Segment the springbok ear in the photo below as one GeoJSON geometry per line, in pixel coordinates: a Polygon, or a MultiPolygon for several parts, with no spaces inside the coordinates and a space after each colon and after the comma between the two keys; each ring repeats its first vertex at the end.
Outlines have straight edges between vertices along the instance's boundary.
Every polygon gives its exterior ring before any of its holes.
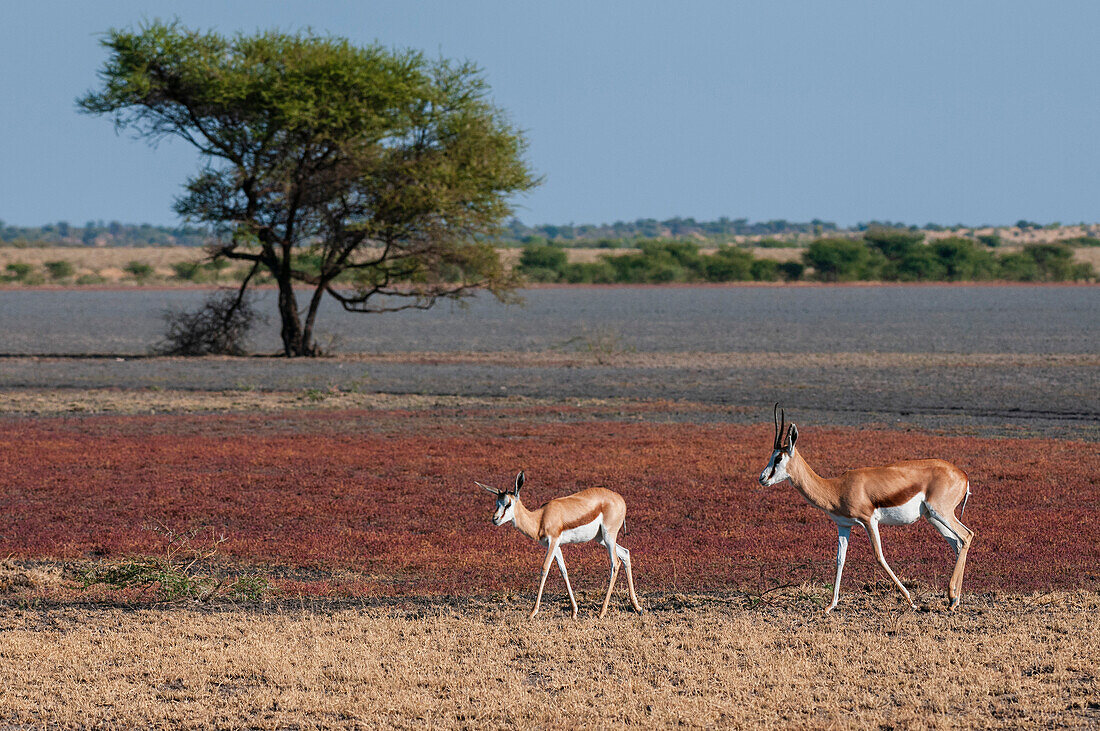
{"type": "Polygon", "coordinates": [[[483,484],[479,482],[475,481],[475,484],[487,491],[494,494],[499,496],[502,493],[496,489],[483,484]]]}
{"type": "Polygon", "coordinates": [[[525,481],[525,476],[524,471],[521,470],[516,477],[514,490],[513,492],[518,496],[519,492],[523,485],[525,481]]]}
{"type": "Polygon", "coordinates": [[[788,435],[788,445],[787,449],[788,453],[793,452],[798,434],[796,425],[792,423],[789,428],[788,435]]]}

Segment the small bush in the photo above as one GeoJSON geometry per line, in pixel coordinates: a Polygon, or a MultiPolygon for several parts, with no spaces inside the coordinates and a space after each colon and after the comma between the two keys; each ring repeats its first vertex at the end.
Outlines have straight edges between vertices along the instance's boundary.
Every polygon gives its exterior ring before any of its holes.
{"type": "Polygon", "coordinates": [[[751,269],[752,279],[756,281],[777,281],[780,277],[778,264],[776,261],[767,259],[757,259],[752,262],[751,269]]]}
{"type": "Polygon", "coordinates": [[[803,276],[805,268],[804,264],[798,261],[787,261],[778,263],[778,268],[781,275],[786,281],[797,281],[803,276]]]}
{"type": "Polygon", "coordinates": [[[964,238],[953,237],[940,240],[930,245],[938,261],[944,270],[943,278],[953,281],[970,280],[987,280],[996,277],[998,268],[996,261],[991,253],[980,248],[972,241],[964,238]]]}
{"type": "Polygon", "coordinates": [[[146,262],[136,261],[131,261],[124,267],[124,271],[131,275],[134,279],[140,282],[145,280],[153,274],[154,270],[152,266],[146,262]]]}
{"type": "Polygon", "coordinates": [[[264,321],[252,305],[251,299],[247,294],[239,298],[234,290],[222,290],[210,296],[197,311],[169,311],[164,314],[167,329],[164,342],[156,349],[160,354],[192,356],[211,354],[242,355],[246,353],[246,344],[248,333],[257,321],[264,321]]]}
{"type": "Polygon", "coordinates": [[[816,239],[803,254],[804,263],[813,268],[817,279],[830,282],[872,279],[878,276],[884,262],[884,256],[876,249],[872,252],[871,248],[863,242],[839,238],[816,239]]]}
{"type": "Polygon", "coordinates": [[[104,563],[85,572],[81,578],[83,589],[101,585],[116,590],[138,590],[138,598],[147,598],[154,602],[171,602],[186,600],[205,602],[220,599],[256,601],[263,598],[273,589],[267,580],[252,574],[217,576],[212,572],[211,564],[218,552],[218,548],[226,539],[224,535],[216,535],[212,529],[197,529],[178,533],[161,526],[147,528],[160,535],[164,542],[163,554],[157,556],[133,558],[118,562],[104,563]]]}
{"type": "Polygon", "coordinates": [[[947,271],[934,252],[929,246],[921,245],[908,252],[897,261],[890,262],[883,267],[883,278],[888,280],[909,281],[935,281],[942,280],[945,276],[947,271]]]}
{"type": "Polygon", "coordinates": [[[44,265],[51,279],[58,280],[70,277],[74,274],[74,267],[70,262],[61,260],[49,261],[44,265]]]}
{"type": "Polygon", "coordinates": [[[1030,244],[1017,254],[1009,254],[1000,259],[1000,273],[1004,278],[1022,281],[1068,281],[1089,280],[1095,278],[1096,274],[1091,264],[1074,262],[1072,248],[1062,244],[1030,244]]]}
{"type": "Polygon", "coordinates": [[[1058,243],[1070,246],[1095,247],[1100,245],[1100,238],[1089,236],[1082,236],[1073,238],[1061,239],[1058,243]]]}
{"type": "Polygon", "coordinates": [[[32,265],[21,261],[8,263],[5,268],[8,275],[9,280],[22,282],[27,280],[30,276],[33,270],[32,265]]]}
{"type": "Polygon", "coordinates": [[[90,274],[84,274],[77,277],[76,284],[81,285],[93,285],[105,283],[105,278],[98,274],[92,273],[90,274]]]}
{"type": "Polygon", "coordinates": [[[922,244],[924,237],[923,233],[915,233],[902,229],[894,229],[874,227],[865,232],[863,238],[867,244],[879,250],[887,259],[894,260],[901,259],[922,244]]]}
{"type": "Polygon", "coordinates": [[[204,273],[200,262],[177,262],[170,265],[173,270],[175,278],[187,281],[199,281],[204,273]]]}
{"type": "Polygon", "coordinates": [[[714,282],[748,281],[755,278],[753,268],[755,260],[751,252],[724,245],[704,261],[703,266],[704,275],[707,281],[714,282]]]}
{"type": "Polygon", "coordinates": [[[568,257],[566,251],[559,247],[542,244],[535,244],[524,248],[521,254],[520,263],[520,268],[542,268],[560,271],[567,262],[568,257]]]}
{"type": "Polygon", "coordinates": [[[615,283],[615,268],[604,258],[596,262],[574,263],[566,265],[560,275],[567,283],[615,283]]]}

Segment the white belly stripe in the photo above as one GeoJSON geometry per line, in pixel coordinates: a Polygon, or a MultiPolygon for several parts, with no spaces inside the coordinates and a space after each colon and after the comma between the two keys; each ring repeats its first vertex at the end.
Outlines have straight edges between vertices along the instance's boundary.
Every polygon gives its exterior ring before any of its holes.
{"type": "Polygon", "coordinates": [[[924,493],[919,493],[904,504],[893,507],[876,509],[874,516],[881,525],[906,525],[917,521],[921,515],[921,507],[925,497],[924,493]]]}
{"type": "Polygon", "coordinates": [[[582,543],[593,539],[599,531],[602,521],[602,514],[599,514],[594,520],[587,524],[563,531],[561,535],[560,544],[582,543]]]}

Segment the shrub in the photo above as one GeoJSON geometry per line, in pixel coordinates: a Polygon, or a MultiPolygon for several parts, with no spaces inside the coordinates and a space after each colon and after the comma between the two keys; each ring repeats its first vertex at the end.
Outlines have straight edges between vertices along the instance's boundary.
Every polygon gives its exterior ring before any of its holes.
{"type": "Polygon", "coordinates": [[[524,275],[528,281],[539,283],[551,283],[561,281],[563,274],[557,270],[539,267],[532,267],[523,269],[524,275]]]}
{"type": "Polygon", "coordinates": [[[1024,247],[1017,259],[1015,255],[1009,255],[1001,259],[1001,274],[1007,278],[1029,281],[1047,281],[1088,280],[1096,276],[1091,264],[1074,262],[1072,248],[1062,244],[1031,244],[1024,247]]]}
{"type": "Polygon", "coordinates": [[[913,233],[906,230],[875,227],[865,232],[863,238],[867,244],[879,250],[888,260],[899,260],[922,244],[924,237],[923,233],[913,233]]]}
{"type": "Polygon", "coordinates": [[[51,279],[57,280],[71,277],[74,273],[74,267],[70,262],[61,260],[49,261],[44,265],[51,279]]]}
{"type": "Polygon", "coordinates": [[[562,248],[545,244],[532,244],[524,247],[520,259],[519,266],[521,270],[536,269],[546,269],[560,272],[567,262],[568,258],[567,254],[562,248]]]}
{"type": "Polygon", "coordinates": [[[757,259],[752,262],[751,269],[752,279],[756,281],[775,281],[779,279],[779,271],[778,262],[767,259],[757,259]]]}
{"type": "Polygon", "coordinates": [[[653,283],[666,282],[686,279],[686,275],[682,266],[666,253],[662,253],[651,250],[638,253],[633,253],[616,256],[610,256],[605,259],[612,267],[615,273],[613,281],[625,283],[653,283]]]}
{"type": "Polygon", "coordinates": [[[996,248],[1002,245],[1003,241],[999,234],[994,233],[992,234],[984,234],[977,237],[980,244],[990,248],[996,248]]]}
{"type": "Polygon", "coordinates": [[[251,298],[246,295],[238,298],[238,293],[232,290],[222,290],[211,295],[197,311],[168,311],[164,315],[167,327],[165,339],[156,350],[162,354],[190,356],[212,354],[241,355],[245,354],[248,333],[257,321],[263,321],[252,305],[251,298]]]}
{"type": "Polygon", "coordinates": [[[706,259],[703,265],[704,275],[707,281],[717,282],[744,281],[754,279],[753,267],[754,257],[750,252],[732,247],[722,246],[712,255],[706,259]]]}
{"type": "Polygon", "coordinates": [[[124,268],[125,271],[138,281],[143,281],[153,274],[153,268],[149,263],[138,261],[130,261],[124,268]]]}
{"type": "Polygon", "coordinates": [[[616,281],[615,277],[616,273],[615,268],[607,261],[607,257],[601,257],[600,261],[567,264],[561,274],[565,281],[571,283],[612,283],[616,281]]]}
{"type": "Polygon", "coordinates": [[[21,261],[8,263],[5,268],[8,273],[8,279],[21,282],[27,280],[33,271],[32,265],[21,261]]]}
{"type": "Polygon", "coordinates": [[[805,265],[798,261],[787,261],[778,263],[778,270],[782,277],[787,281],[795,281],[801,279],[805,269],[805,265]]]}
{"type": "Polygon", "coordinates": [[[1100,246],[1100,238],[1089,236],[1080,236],[1082,237],[1077,237],[1062,239],[1057,243],[1073,246],[1093,247],[1100,246]]]}
{"type": "Polygon", "coordinates": [[[96,273],[92,273],[88,274],[84,274],[77,277],[76,282],[77,285],[90,285],[101,284],[106,281],[102,276],[96,273]]]}
{"type": "Polygon", "coordinates": [[[930,246],[944,270],[943,278],[954,281],[965,280],[985,280],[993,278],[997,275],[997,262],[991,253],[980,248],[972,240],[956,237],[939,240],[930,246]]]}
{"type": "Polygon", "coordinates": [[[838,238],[822,238],[814,241],[802,255],[804,263],[814,269],[816,278],[823,281],[848,281],[873,278],[880,273],[883,258],[880,252],[871,250],[864,242],[838,238]]]}
{"type": "Polygon", "coordinates": [[[170,265],[173,270],[175,278],[190,281],[202,281],[204,273],[201,264],[197,262],[184,261],[186,262],[177,262],[170,265]]]}
{"type": "Polygon", "coordinates": [[[946,274],[946,269],[929,246],[921,245],[906,253],[900,260],[888,263],[883,269],[883,278],[902,281],[927,281],[942,280],[946,274]]]}
{"type": "Polygon", "coordinates": [[[213,574],[211,563],[226,538],[210,529],[195,529],[184,532],[174,532],[162,526],[147,529],[163,536],[165,546],[161,555],[148,557],[137,557],[118,562],[104,563],[90,569],[81,576],[82,587],[103,586],[117,590],[138,590],[140,598],[148,598],[155,602],[171,602],[183,600],[206,602],[221,598],[233,600],[258,600],[264,598],[272,589],[267,579],[251,574],[217,576],[213,574]]]}
{"type": "Polygon", "coordinates": [[[1034,259],[1021,252],[1012,252],[1001,256],[998,261],[999,276],[1010,281],[1038,281],[1040,277],[1038,267],[1034,259]]]}

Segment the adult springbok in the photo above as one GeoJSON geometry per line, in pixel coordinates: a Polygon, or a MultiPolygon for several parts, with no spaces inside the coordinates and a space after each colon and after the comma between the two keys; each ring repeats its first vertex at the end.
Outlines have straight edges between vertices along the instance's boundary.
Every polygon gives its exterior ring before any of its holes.
{"type": "Polygon", "coordinates": [[[604,618],[616,579],[620,560],[625,567],[631,604],[638,613],[643,612],[635,591],[632,577],[630,551],[617,544],[617,536],[625,521],[626,509],[625,501],[618,493],[602,488],[590,488],[565,497],[552,499],[537,510],[527,510],[521,502],[519,494],[526,478],[522,470],[516,477],[514,487],[509,490],[499,490],[475,481],[477,485],[497,496],[492,522],[498,526],[510,521],[522,533],[547,547],[535,604],[529,617],[534,618],[539,611],[543,591],[552,560],[556,561],[566,585],[572,607],[572,618],[577,616],[578,608],[569,580],[561,549],[564,544],[583,543],[594,539],[607,548],[611,562],[609,583],[599,618],[604,618]]]}
{"type": "Polygon", "coordinates": [[[774,408],[775,434],[772,456],[758,480],[763,486],[772,486],[788,478],[810,504],[822,510],[838,525],[837,567],[832,602],[826,611],[830,612],[837,604],[850,531],[855,524],[864,528],[870,540],[877,560],[913,608],[913,603],[909,593],[890,568],[883,556],[879,532],[879,525],[909,525],[924,515],[954,550],[957,558],[948,589],[949,609],[958,607],[967,553],[975,534],[955,517],[954,512],[961,502],[960,518],[970,494],[968,476],[961,469],[943,460],[933,459],[900,462],[886,466],[855,469],[831,479],[819,477],[796,450],[797,426],[791,422],[784,438],[785,413],[781,415],[778,402],[774,408]]]}

